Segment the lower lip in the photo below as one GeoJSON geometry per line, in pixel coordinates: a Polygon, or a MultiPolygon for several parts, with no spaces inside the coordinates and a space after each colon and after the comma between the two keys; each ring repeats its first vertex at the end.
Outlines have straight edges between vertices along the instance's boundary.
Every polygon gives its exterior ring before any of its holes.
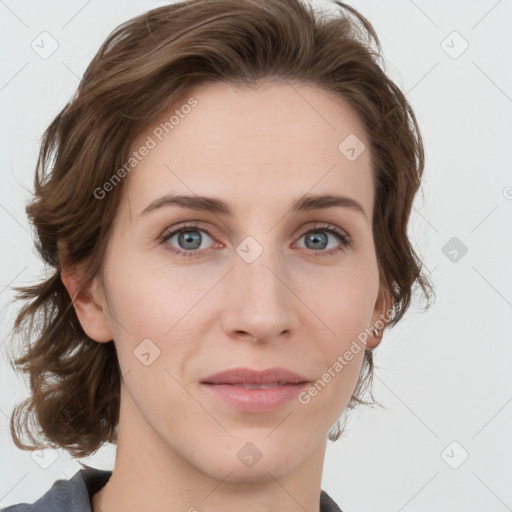
{"type": "Polygon", "coordinates": [[[202,386],[229,404],[241,410],[248,411],[265,411],[274,409],[297,397],[297,396],[309,383],[306,382],[298,384],[289,384],[278,386],[271,388],[257,388],[249,389],[233,384],[210,384],[202,383],[202,386]]]}

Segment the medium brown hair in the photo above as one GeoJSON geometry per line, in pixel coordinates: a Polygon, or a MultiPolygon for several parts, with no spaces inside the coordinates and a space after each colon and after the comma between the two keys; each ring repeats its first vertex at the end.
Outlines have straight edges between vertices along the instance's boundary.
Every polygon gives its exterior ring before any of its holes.
{"type": "MultiPolygon", "coordinates": [[[[31,397],[15,407],[9,424],[15,445],[24,450],[38,449],[41,435],[48,445],[68,450],[75,457],[89,456],[107,442],[116,442],[120,403],[120,371],[114,341],[99,343],[85,335],[60,275],[64,261],[71,267],[84,265],[83,287],[101,274],[109,232],[117,212],[125,179],[116,185],[104,200],[98,200],[93,191],[107,182],[126,161],[134,138],[182,95],[195,86],[215,82],[254,87],[265,81],[293,82],[316,86],[348,102],[363,122],[369,139],[375,188],[373,233],[381,282],[393,300],[389,325],[397,324],[409,307],[415,283],[429,300],[433,289],[408,238],[407,228],[414,197],[419,188],[424,166],[424,153],[420,132],[413,112],[403,93],[385,74],[380,44],[372,25],[353,8],[341,2],[333,2],[334,12],[320,11],[300,0],[188,0],[151,10],[120,25],[107,38],[86,70],[76,93],[48,127],[43,136],[35,174],[34,197],[25,210],[35,230],[37,249],[52,273],[36,285],[14,288],[18,293],[15,300],[27,301],[15,319],[13,333],[22,335],[23,353],[14,363],[16,369],[29,374],[31,397]],[[65,256],[57,249],[62,245],[68,248],[65,256]]],[[[371,350],[366,350],[358,383],[346,411],[358,404],[373,405],[360,397],[371,387],[374,366],[371,350]]]]}

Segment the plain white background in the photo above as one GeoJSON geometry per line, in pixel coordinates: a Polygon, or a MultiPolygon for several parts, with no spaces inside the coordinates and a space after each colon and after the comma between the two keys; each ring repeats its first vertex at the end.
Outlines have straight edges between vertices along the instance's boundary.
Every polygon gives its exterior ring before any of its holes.
{"type": "MultiPolygon", "coordinates": [[[[436,286],[437,301],[426,314],[414,305],[400,324],[387,332],[376,354],[375,395],[387,408],[363,408],[352,413],[345,435],[332,445],[329,441],[322,486],[346,512],[389,512],[431,510],[499,512],[512,509],[512,375],[512,249],[511,236],[512,214],[512,0],[455,2],[401,0],[386,2],[360,0],[349,2],[372,22],[381,40],[389,74],[405,92],[418,117],[425,143],[426,161],[423,195],[417,198],[411,221],[411,237],[436,286]]],[[[38,499],[58,478],[70,478],[80,467],[65,451],[34,460],[31,453],[16,449],[10,437],[7,423],[13,406],[28,395],[28,387],[6,362],[7,327],[15,313],[10,286],[33,283],[45,273],[35,253],[24,209],[31,191],[39,139],[46,127],[74,93],[85,68],[107,35],[120,23],[165,2],[130,0],[106,3],[95,0],[28,1],[0,0],[0,130],[0,223],[1,235],[0,299],[2,356],[0,362],[0,507],[38,499]],[[41,58],[30,45],[45,30],[59,45],[49,58],[41,58]]],[[[115,449],[109,445],[82,463],[112,470],[115,449]]]]}

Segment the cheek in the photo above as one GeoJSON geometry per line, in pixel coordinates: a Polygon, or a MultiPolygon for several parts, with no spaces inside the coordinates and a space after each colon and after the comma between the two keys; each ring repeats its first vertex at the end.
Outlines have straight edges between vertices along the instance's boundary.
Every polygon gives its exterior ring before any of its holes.
{"type": "Polygon", "coordinates": [[[143,255],[131,254],[119,250],[110,257],[109,269],[105,273],[107,277],[107,287],[109,291],[109,310],[113,317],[113,329],[124,337],[128,331],[134,336],[157,337],[166,333],[186,312],[197,299],[198,291],[197,283],[186,269],[181,270],[166,264],[166,260],[162,258],[152,258],[143,255]]]}
{"type": "Polygon", "coordinates": [[[300,296],[305,298],[305,302],[324,325],[322,329],[328,332],[332,341],[337,340],[342,343],[355,336],[369,326],[378,296],[379,280],[377,268],[368,263],[359,262],[357,265],[349,265],[330,268],[328,272],[309,274],[305,280],[300,279],[300,296]]]}
{"type": "Polygon", "coordinates": [[[369,265],[363,269],[351,269],[325,280],[321,288],[312,288],[316,292],[308,294],[308,300],[320,321],[302,322],[308,333],[308,339],[314,340],[313,358],[318,358],[316,367],[328,369],[331,375],[324,374],[323,380],[332,381],[337,393],[344,393],[346,389],[351,392],[358,379],[365,351],[365,343],[369,336],[368,332],[378,293],[378,271],[369,265]]]}
{"type": "Polygon", "coordinates": [[[314,351],[311,347],[305,347],[310,355],[311,366],[317,370],[315,382],[298,397],[300,403],[317,410],[320,416],[329,416],[333,423],[348,403],[358,381],[365,352],[365,338],[369,335],[365,330],[369,323],[373,309],[372,293],[370,287],[361,286],[341,293],[339,289],[331,289],[330,300],[324,299],[322,306],[322,319],[329,328],[320,327],[323,335],[311,328],[308,338],[314,341],[314,351]]]}
{"type": "Polygon", "coordinates": [[[197,316],[203,305],[200,300],[212,286],[211,280],[205,280],[198,277],[192,266],[180,270],[168,264],[135,255],[121,257],[122,251],[118,251],[117,256],[112,254],[111,262],[116,261],[115,265],[111,264],[106,273],[106,285],[109,291],[108,303],[113,333],[120,366],[124,375],[130,372],[132,379],[142,379],[144,390],[151,396],[157,396],[161,389],[151,390],[145,387],[152,387],[160,379],[167,381],[171,378],[165,369],[173,374],[181,371],[180,363],[201,347],[186,340],[198,338],[197,326],[201,324],[197,316]]]}

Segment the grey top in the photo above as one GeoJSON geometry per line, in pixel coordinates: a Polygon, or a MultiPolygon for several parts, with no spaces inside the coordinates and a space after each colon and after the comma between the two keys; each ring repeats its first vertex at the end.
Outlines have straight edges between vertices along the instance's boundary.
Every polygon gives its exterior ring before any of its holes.
{"type": "MultiPolygon", "coordinates": [[[[40,498],[32,504],[24,503],[12,505],[2,509],[0,512],[92,512],[92,495],[99,491],[108,481],[113,471],[101,470],[82,464],[84,468],[79,470],[73,477],[68,480],[60,479],[54,482],[53,486],[40,498]]],[[[323,490],[321,490],[320,505],[320,512],[342,512],[332,498],[323,490]]]]}

